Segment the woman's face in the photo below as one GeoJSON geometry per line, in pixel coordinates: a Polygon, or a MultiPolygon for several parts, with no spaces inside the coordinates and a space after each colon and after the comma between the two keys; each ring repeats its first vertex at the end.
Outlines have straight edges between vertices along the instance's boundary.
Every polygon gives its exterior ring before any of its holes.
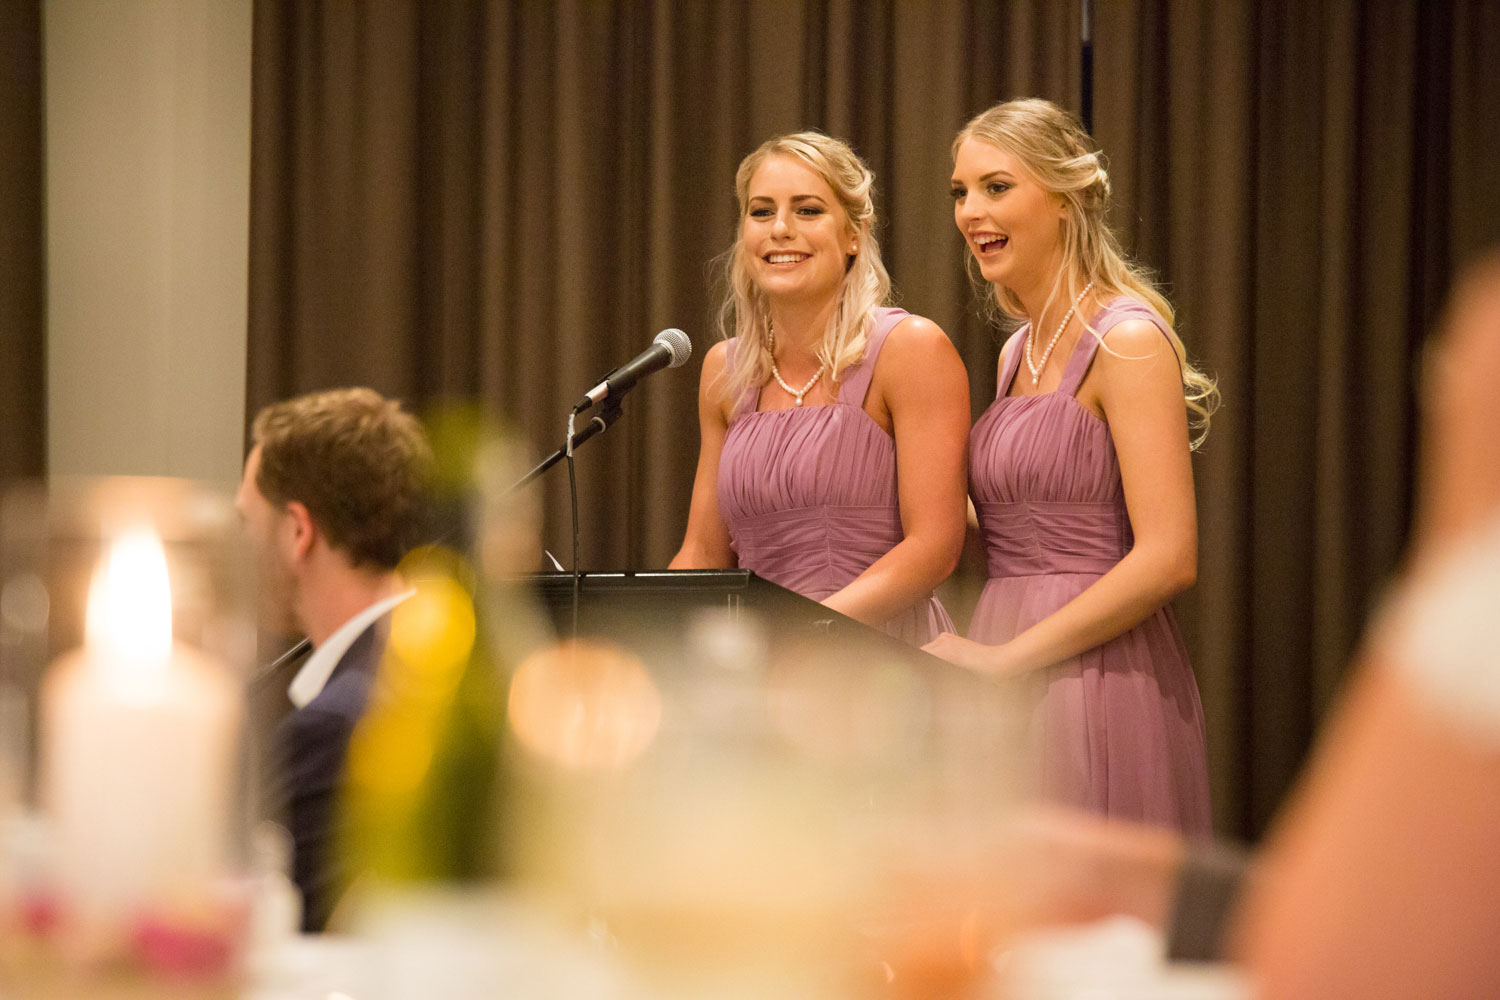
{"type": "Polygon", "coordinates": [[[742,251],[751,280],[771,299],[814,299],[835,297],[845,273],[854,242],[845,213],[828,183],[804,161],[790,155],[773,155],[766,158],[753,173],[748,186],[748,202],[741,229],[742,251]]]}
{"type": "Polygon", "coordinates": [[[1021,292],[1052,282],[1060,266],[1061,220],[1066,216],[1062,200],[1044,189],[1011,154],[992,144],[971,138],[960,144],[951,181],[955,221],[987,282],[1021,292]]]}

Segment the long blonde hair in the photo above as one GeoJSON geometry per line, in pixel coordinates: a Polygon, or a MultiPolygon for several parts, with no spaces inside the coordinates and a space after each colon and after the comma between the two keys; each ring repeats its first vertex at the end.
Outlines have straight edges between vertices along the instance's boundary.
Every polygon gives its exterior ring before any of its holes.
{"type": "Polygon", "coordinates": [[[738,337],[738,345],[726,374],[726,391],[732,400],[751,387],[764,384],[771,376],[771,355],[768,344],[769,306],[765,296],[750,278],[741,236],[748,208],[750,180],[761,164],[773,155],[798,157],[828,183],[843,210],[858,249],[850,260],[840,287],[834,312],[815,352],[836,383],[847,368],[863,359],[875,309],[888,301],[892,288],[874,232],[876,220],[873,198],[874,175],[846,142],[810,130],[769,139],[741,161],[735,177],[740,219],[735,242],[723,256],[725,293],[719,311],[719,328],[723,338],[738,337]]]}
{"type": "MultiPolygon", "coordinates": [[[[1181,366],[1184,396],[1192,428],[1190,447],[1196,449],[1206,437],[1213,412],[1219,407],[1219,394],[1215,380],[1192,365],[1174,328],[1174,311],[1147,269],[1127,257],[1106,220],[1111,188],[1102,156],[1075,116],[1044,99],[1024,99],[998,104],[972,119],[955,138],[952,149],[955,160],[962,144],[970,138],[998,147],[1015,156],[1044,189],[1062,199],[1066,209],[1061,228],[1064,264],[1042,308],[1043,315],[1061,292],[1069,301],[1077,297],[1088,281],[1093,281],[1096,296],[1102,299],[1120,295],[1135,297],[1161,318],[1181,366]]],[[[993,299],[1002,315],[1015,319],[1028,318],[1023,305],[1010,289],[996,286],[993,299]]],[[[1086,322],[1091,334],[1099,336],[1086,322]]]]}

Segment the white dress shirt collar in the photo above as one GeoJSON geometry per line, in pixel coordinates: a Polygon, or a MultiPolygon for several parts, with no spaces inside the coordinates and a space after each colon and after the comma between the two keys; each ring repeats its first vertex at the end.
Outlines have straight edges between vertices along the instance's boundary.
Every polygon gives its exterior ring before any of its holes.
{"type": "Polygon", "coordinates": [[[336,630],[324,643],[316,647],[288,687],[288,697],[296,708],[303,708],[320,694],[337,665],[358,637],[377,620],[414,594],[414,590],[407,591],[378,601],[352,617],[336,630]]]}

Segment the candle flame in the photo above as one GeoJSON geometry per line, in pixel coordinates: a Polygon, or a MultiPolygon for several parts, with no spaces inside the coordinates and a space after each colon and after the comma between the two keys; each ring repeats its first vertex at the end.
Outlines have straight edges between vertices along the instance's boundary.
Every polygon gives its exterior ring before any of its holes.
{"type": "Polygon", "coordinates": [[[172,641],[171,600],[165,553],[159,537],[147,528],[126,532],[112,542],[103,563],[95,575],[89,593],[85,628],[86,644],[93,649],[124,689],[145,694],[164,671],[170,655],[172,641]]]}

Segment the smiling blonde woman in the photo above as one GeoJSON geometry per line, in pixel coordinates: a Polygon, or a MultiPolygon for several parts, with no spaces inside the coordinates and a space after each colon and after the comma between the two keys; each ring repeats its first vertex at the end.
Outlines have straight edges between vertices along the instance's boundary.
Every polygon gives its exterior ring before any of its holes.
{"type": "Polygon", "coordinates": [[[1040,793],[1047,799],[1195,834],[1211,832],[1203,720],[1197,687],[1168,602],[1195,581],[1197,545],[1189,414],[1203,434],[1217,398],[1212,383],[1186,363],[1168,304],[1142,271],[1124,258],[1105,221],[1110,185],[1101,157],[1075,118],[1045,100],[1000,104],[972,120],[955,140],[952,185],[956,223],[1001,312],[1026,322],[1006,343],[999,362],[997,398],[972,431],[970,488],[986,550],[989,577],[965,639],[946,633],[927,647],[933,653],[989,675],[1020,679],[1033,693],[1031,720],[1040,793]]]}
{"type": "Polygon", "coordinates": [[[874,232],[873,175],[845,143],[817,133],[805,132],[771,139],[744,159],[735,178],[740,211],[738,238],[726,255],[728,292],[720,316],[724,338],[705,357],[699,397],[701,444],[687,531],[672,568],[743,568],[918,645],[953,625],[932,591],[955,567],[963,540],[967,378],[962,363],[943,331],[927,319],[885,306],[891,290],[874,232]]]}

